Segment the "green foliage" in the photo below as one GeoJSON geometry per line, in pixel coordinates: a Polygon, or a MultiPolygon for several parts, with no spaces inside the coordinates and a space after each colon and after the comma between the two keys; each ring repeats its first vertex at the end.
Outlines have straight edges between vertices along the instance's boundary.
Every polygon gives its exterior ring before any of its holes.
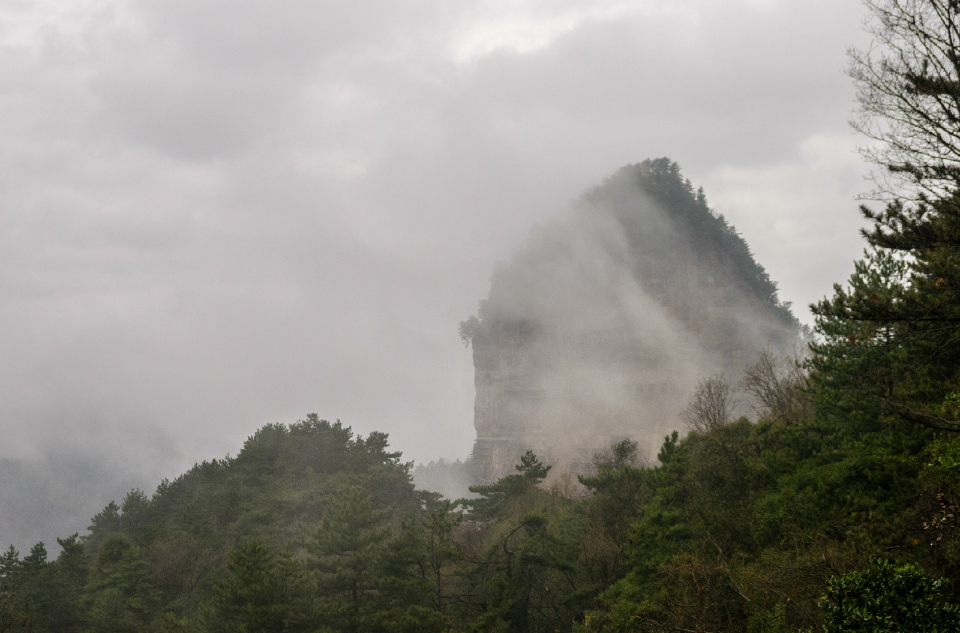
{"type": "Polygon", "coordinates": [[[664,631],[671,630],[790,630],[817,625],[821,616],[815,605],[825,580],[835,573],[862,565],[870,555],[896,547],[926,562],[952,569],[953,528],[936,518],[949,515],[949,507],[929,507],[931,529],[923,531],[917,505],[918,494],[957,481],[952,466],[957,449],[951,444],[939,445],[935,470],[923,438],[890,431],[863,434],[856,428],[820,425],[811,420],[799,425],[766,421],[754,424],[744,420],[687,438],[668,437],[661,452],[662,467],[641,472],[642,493],[632,507],[625,576],[602,593],[598,609],[589,612],[592,630],[664,631]],[[920,544],[942,533],[942,544],[924,549],[920,544]]]}
{"type": "Polygon", "coordinates": [[[83,623],[83,592],[89,572],[90,564],[84,547],[77,534],[64,539],[56,539],[62,551],[57,559],[47,566],[41,592],[47,596],[45,614],[50,630],[67,633],[81,631],[83,623]]]}
{"type": "Polygon", "coordinates": [[[92,518],[89,528],[90,534],[85,541],[92,551],[97,551],[101,542],[105,540],[110,536],[122,530],[122,522],[120,514],[120,507],[112,500],[103,510],[92,518]]]}
{"type": "Polygon", "coordinates": [[[497,521],[474,524],[479,538],[468,546],[464,557],[468,563],[461,618],[472,631],[527,631],[536,632],[569,631],[582,612],[584,602],[594,595],[597,589],[579,555],[581,518],[573,511],[572,502],[552,492],[532,486],[497,521]]]}
{"type": "Polygon", "coordinates": [[[370,496],[361,489],[352,487],[343,498],[328,509],[310,547],[311,565],[317,572],[319,594],[324,603],[324,618],[336,630],[357,630],[361,619],[361,604],[379,597],[381,561],[390,535],[387,512],[375,510],[370,496]]]}
{"type": "Polygon", "coordinates": [[[830,403],[876,425],[899,421],[936,429],[960,431],[960,419],[952,396],[960,384],[960,331],[956,326],[960,313],[960,180],[957,111],[958,78],[956,61],[960,56],[960,41],[955,36],[959,8],[953,0],[926,0],[919,2],[871,0],[872,31],[878,45],[867,52],[852,51],[850,72],[857,84],[861,111],[855,127],[885,144],[864,151],[894,181],[881,186],[887,203],[880,211],[864,205],[860,210],[873,227],[863,232],[872,249],[857,266],[848,290],[837,286],[833,296],[813,308],[825,337],[814,358],[815,375],[830,403]]]}
{"type": "Polygon", "coordinates": [[[468,490],[481,496],[477,499],[464,499],[459,502],[469,509],[471,518],[477,520],[487,520],[502,517],[510,509],[510,505],[522,497],[545,478],[550,470],[550,466],[544,466],[532,451],[528,450],[521,458],[521,463],[516,466],[517,474],[507,476],[490,485],[483,485],[471,486],[468,490]]]}
{"type": "Polygon", "coordinates": [[[842,415],[867,430],[877,430],[881,424],[904,420],[935,423],[938,416],[925,403],[942,402],[952,383],[952,373],[944,374],[941,363],[953,358],[952,346],[947,339],[930,332],[931,324],[897,316],[906,301],[916,301],[917,294],[904,259],[884,250],[870,250],[856,265],[847,290],[837,284],[834,296],[813,307],[822,341],[810,345],[813,351],[811,379],[816,389],[818,409],[824,414],[842,415]],[[941,346],[935,363],[930,362],[930,345],[934,342],[941,346]]]}
{"type": "Polygon", "coordinates": [[[472,580],[473,591],[478,596],[482,596],[481,611],[473,624],[474,629],[482,631],[545,631],[568,630],[577,614],[576,604],[570,604],[570,593],[577,591],[575,561],[570,542],[564,540],[552,527],[549,518],[541,514],[530,514],[518,519],[515,527],[493,541],[480,562],[472,580]]]}
{"type": "Polygon", "coordinates": [[[695,191],[689,180],[683,178],[678,164],[666,157],[646,160],[638,164],[625,166],[603,184],[587,193],[584,198],[594,202],[614,200],[614,213],[624,229],[632,251],[651,253],[655,259],[671,262],[674,245],[664,241],[663,235],[651,230],[645,217],[637,215],[632,205],[615,204],[622,188],[635,187],[659,204],[675,222],[675,226],[698,251],[711,251],[724,254],[736,275],[752,292],[762,302],[783,320],[799,330],[801,326],[792,313],[789,304],[780,303],[776,284],[762,266],[756,262],[747,244],[722,215],[714,213],[709,207],[702,188],[695,191]]]}
{"type": "Polygon", "coordinates": [[[89,564],[84,549],[76,534],[65,539],[57,539],[62,551],[58,559],[52,562],[47,561],[47,552],[43,543],[36,544],[22,561],[12,545],[0,558],[0,631],[54,631],[68,633],[80,631],[84,615],[84,611],[81,599],[87,576],[89,564]]]}
{"type": "Polygon", "coordinates": [[[231,553],[225,573],[218,579],[211,607],[212,614],[208,618],[208,629],[215,632],[270,633],[302,630],[309,621],[311,599],[313,592],[304,570],[287,553],[278,556],[258,539],[249,543],[240,545],[231,553]]]}
{"type": "MultiPolygon", "coordinates": [[[[382,549],[395,540],[399,526],[392,518],[420,516],[422,499],[410,482],[410,465],[401,462],[399,453],[388,451],[387,435],[375,432],[365,437],[355,436],[349,427],[310,416],[292,425],[266,425],[249,438],[238,456],[201,463],[174,481],[162,481],[152,498],[135,489],[119,505],[112,502],[93,519],[89,535],[68,545],[54,567],[82,579],[72,581],[78,595],[71,599],[65,586],[60,604],[69,605],[84,591],[79,606],[64,608],[87,622],[88,629],[101,620],[115,619],[114,627],[150,626],[157,630],[191,630],[205,613],[207,625],[229,631],[243,624],[236,614],[229,616],[229,605],[241,599],[243,583],[255,583],[253,546],[264,548],[285,583],[263,594],[265,601],[278,591],[286,592],[279,610],[290,631],[316,620],[316,589],[310,599],[293,597],[298,591],[321,582],[319,568],[305,569],[303,534],[317,534],[323,520],[335,521],[345,500],[361,498],[378,520],[382,549]],[[96,557],[85,591],[86,568],[75,563],[89,554],[96,557]],[[143,594],[131,593],[133,585],[142,585],[143,594]],[[141,573],[143,584],[131,579],[141,573]],[[77,558],[74,548],[87,551],[77,558]],[[124,542],[122,557],[116,553],[124,542]],[[287,555],[288,547],[299,554],[287,555]]],[[[54,578],[44,579],[45,595],[56,595],[54,578]]],[[[263,613],[249,619],[269,628],[263,613]]],[[[47,612],[40,607],[29,607],[31,618],[47,612]]],[[[27,591],[19,590],[21,603],[27,591]]]]}
{"type": "Polygon", "coordinates": [[[115,534],[102,543],[85,591],[84,600],[86,607],[86,630],[102,633],[114,632],[119,633],[144,631],[158,613],[160,602],[159,593],[154,586],[150,567],[143,559],[138,548],[123,534],[115,534]]]}
{"type": "Polygon", "coordinates": [[[578,481],[594,494],[582,502],[586,531],[581,557],[588,566],[592,579],[597,583],[606,585],[623,575],[623,549],[629,540],[632,524],[637,520],[640,509],[652,498],[656,486],[654,470],[637,467],[637,444],[629,440],[623,440],[612,447],[609,455],[599,456],[594,462],[595,472],[594,476],[580,476],[578,481]]]}
{"type": "MultiPolygon", "coordinates": [[[[622,229],[628,254],[628,266],[642,284],[686,284],[687,280],[676,274],[694,261],[703,269],[722,275],[722,285],[756,300],[753,304],[765,318],[780,322],[784,333],[796,332],[798,344],[811,333],[793,314],[790,304],[779,299],[777,285],[754,257],[745,241],[723,216],[709,208],[703,189],[695,190],[689,180],[684,178],[677,163],[664,157],[622,167],[602,184],[587,191],[581,198],[578,219],[590,226],[598,217],[603,225],[615,223],[622,229]]],[[[499,266],[493,273],[489,298],[480,301],[477,314],[459,323],[459,336],[465,346],[474,344],[498,330],[535,333],[544,325],[535,310],[523,310],[524,299],[516,294],[537,286],[539,294],[545,290],[531,275],[545,281],[543,271],[558,269],[578,256],[563,239],[558,239],[554,228],[542,228],[532,232],[529,247],[515,255],[514,264],[499,266]]]]}
{"type": "Polygon", "coordinates": [[[405,524],[406,531],[413,543],[400,559],[403,564],[416,567],[423,582],[421,590],[426,594],[427,602],[439,614],[447,613],[452,602],[456,600],[451,574],[451,568],[462,561],[462,553],[458,543],[454,541],[454,531],[462,524],[462,515],[456,512],[454,502],[444,499],[436,494],[427,494],[424,498],[424,511],[419,518],[419,526],[411,527],[409,522],[405,524]]]}
{"type": "Polygon", "coordinates": [[[824,613],[823,633],[946,633],[960,630],[960,608],[947,602],[947,581],[933,580],[916,564],[899,564],[883,559],[874,559],[866,572],[855,571],[829,579],[826,588],[826,594],[819,604],[824,613]]]}
{"type": "Polygon", "coordinates": [[[748,618],[746,629],[747,633],[793,633],[793,629],[786,623],[786,610],[783,604],[776,604],[773,609],[767,610],[759,610],[755,612],[748,618]]]}
{"type": "Polygon", "coordinates": [[[679,438],[679,434],[677,431],[673,431],[670,435],[665,437],[665,441],[657,455],[657,459],[663,464],[669,463],[672,459],[676,451],[679,438]]]}
{"type": "Polygon", "coordinates": [[[30,620],[29,604],[25,604],[25,599],[23,587],[24,581],[23,567],[19,555],[12,544],[0,559],[0,630],[7,631],[15,631],[22,630],[30,620]]]}
{"type": "MultiPolygon", "coordinates": [[[[544,485],[551,469],[528,451],[514,473],[491,485],[474,487],[480,498],[455,502],[411,489],[408,470],[379,433],[359,441],[344,427],[310,420],[296,427],[271,426],[256,433],[238,457],[201,464],[174,482],[163,482],[152,499],[134,490],[121,505],[107,506],[88,539],[60,539],[62,555],[51,563],[39,544],[22,561],[12,549],[0,561],[0,616],[6,631],[69,631],[435,631],[722,631],[779,633],[823,625],[825,615],[816,606],[828,579],[865,566],[870,557],[895,548],[918,569],[952,575],[960,568],[956,492],[960,487],[960,441],[888,424],[871,427],[850,417],[822,416],[798,421],[741,419],[700,433],[665,437],[656,468],[643,465],[634,442],[625,439],[595,457],[592,472],[579,478],[586,495],[566,496],[569,485],[544,485]]],[[[914,583],[918,613],[930,606],[957,603],[953,587],[896,572],[914,583]]],[[[863,599],[876,607],[878,590],[862,590],[863,599]]],[[[858,587],[879,587],[868,573],[858,587]]],[[[888,595],[910,589],[890,584],[888,595]]]]}
{"type": "Polygon", "coordinates": [[[441,631],[446,621],[441,612],[444,602],[441,573],[444,561],[450,554],[444,551],[445,526],[434,526],[439,533],[424,533],[420,522],[409,520],[402,523],[398,534],[394,535],[391,525],[391,512],[374,508],[370,495],[359,488],[351,488],[342,499],[328,509],[313,540],[309,545],[309,566],[315,573],[319,601],[316,606],[320,622],[334,631],[441,631]]]}

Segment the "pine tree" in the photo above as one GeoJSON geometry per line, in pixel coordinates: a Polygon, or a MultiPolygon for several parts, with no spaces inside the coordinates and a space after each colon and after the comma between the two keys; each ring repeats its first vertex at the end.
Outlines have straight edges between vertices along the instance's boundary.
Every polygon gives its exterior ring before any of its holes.
{"type": "Polygon", "coordinates": [[[882,143],[864,152],[881,167],[878,196],[887,202],[883,209],[860,208],[874,226],[864,234],[872,249],[858,265],[847,289],[836,286],[834,296],[812,307],[824,340],[814,346],[814,384],[820,388],[821,402],[836,405],[863,418],[901,420],[934,428],[960,430],[960,237],[960,6],[953,0],[867,0],[873,14],[872,30],[876,45],[867,52],[852,52],[850,74],[857,83],[861,114],[854,127],[882,143]]]}
{"type": "Polygon", "coordinates": [[[57,559],[48,567],[44,582],[43,590],[49,597],[47,604],[50,631],[61,633],[78,633],[82,627],[82,595],[89,571],[89,566],[84,547],[77,533],[65,539],[58,538],[57,541],[61,548],[61,552],[57,559]]]}
{"type": "Polygon", "coordinates": [[[490,485],[482,485],[472,486],[468,489],[473,493],[480,494],[480,498],[461,501],[470,510],[470,518],[474,520],[486,520],[501,517],[507,512],[511,503],[537,486],[547,475],[551,467],[543,465],[531,450],[527,450],[525,454],[520,458],[520,464],[516,465],[517,474],[509,475],[490,485]]]}
{"type": "Polygon", "coordinates": [[[432,607],[439,613],[445,613],[449,604],[453,601],[452,590],[448,585],[452,573],[451,566],[462,560],[462,552],[453,537],[453,530],[462,522],[462,513],[455,512],[455,502],[443,499],[438,493],[425,493],[424,510],[420,518],[420,538],[422,542],[421,564],[424,569],[424,576],[429,581],[432,607]]]}
{"type": "Polygon", "coordinates": [[[424,512],[425,516],[411,517],[403,521],[398,535],[385,546],[381,559],[376,612],[364,617],[364,629],[370,631],[424,633],[439,633],[447,627],[447,621],[442,612],[449,598],[445,584],[445,564],[455,557],[456,553],[446,530],[451,524],[439,515],[448,517],[453,504],[447,500],[440,508],[428,501],[429,508],[424,512]]]}
{"type": "Polygon", "coordinates": [[[279,556],[268,548],[260,539],[241,544],[231,553],[226,572],[217,583],[213,604],[213,614],[208,623],[211,630],[226,633],[276,633],[299,630],[309,621],[308,605],[311,589],[300,564],[288,555],[279,556]]]}
{"type": "Polygon", "coordinates": [[[102,543],[112,535],[122,530],[122,525],[121,512],[120,508],[114,501],[110,501],[108,505],[99,513],[92,518],[90,527],[88,525],[89,535],[85,537],[85,541],[92,552],[96,553],[102,543]]]}
{"type": "Polygon", "coordinates": [[[87,612],[87,630],[93,633],[132,633],[143,631],[157,614],[159,606],[159,595],[154,586],[151,572],[147,564],[142,558],[138,549],[123,534],[115,534],[103,542],[84,594],[84,601],[87,612]]]}
{"type": "Polygon", "coordinates": [[[19,552],[11,545],[8,549],[0,558],[0,632],[15,631],[21,630],[29,620],[28,615],[23,609],[21,588],[23,576],[22,571],[22,562],[19,557],[19,552]]]}
{"type": "Polygon", "coordinates": [[[21,562],[18,572],[18,598],[19,608],[30,631],[44,632],[49,630],[50,620],[49,614],[51,610],[53,597],[46,590],[49,573],[49,564],[47,560],[47,552],[44,543],[40,542],[32,547],[30,552],[21,562]]]}
{"type": "Polygon", "coordinates": [[[150,499],[139,489],[134,489],[127,494],[121,506],[120,523],[125,534],[131,537],[138,547],[143,547],[149,544],[156,535],[159,526],[153,515],[150,499]]]}
{"type": "Polygon", "coordinates": [[[375,509],[369,494],[359,487],[352,487],[340,501],[332,503],[324,514],[321,525],[310,547],[311,564],[316,574],[319,596],[322,602],[321,615],[324,624],[337,631],[363,631],[362,622],[382,606],[379,594],[383,557],[390,536],[389,511],[375,509]]]}

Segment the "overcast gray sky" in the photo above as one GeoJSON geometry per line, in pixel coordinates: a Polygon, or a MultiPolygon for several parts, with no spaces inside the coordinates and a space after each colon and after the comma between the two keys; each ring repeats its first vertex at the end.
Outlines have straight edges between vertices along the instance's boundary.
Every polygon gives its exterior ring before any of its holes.
{"type": "Polygon", "coordinates": [[[384,430],[410,460],[464,457],[473,445],[473,375],[471,355],[458,340],[457,327],[487,292],[491,269],[524,240],[528,230],[624,164],[666,154],[737,228],[807,322],[806,306],[846,278],[862,248],[855,195],[868,188],[847,120],[854,106],[852,85],[843,72],[847,47],[866,43],[860,25],[865,12],[857,0],[398,1],[100,0],[6,0],[0,4],[0,433],[0,457],[33,457],[48,451],[127,450],[143,468],[236,452],[244,438],[265,422],[290,422],[313,411],[361,431],[384,430]]]}

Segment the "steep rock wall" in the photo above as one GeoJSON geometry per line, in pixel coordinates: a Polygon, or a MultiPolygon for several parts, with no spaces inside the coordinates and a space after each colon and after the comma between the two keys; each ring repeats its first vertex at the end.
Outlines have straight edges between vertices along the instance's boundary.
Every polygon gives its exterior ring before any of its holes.
{"type": "Polygon", "coordinates": [[[734,229],[708,208],[702,192],[695,192],[674,163],[661,159],[624,168],[603,185],[587,193],[571,214],[533,232],[528,243],[492,275],[490,297],[482,301],[478,317],[461,325],[473,346],[476,391],[474,460],[480,481],[489,482],[509,473],[524,450],[532,449],[546,462],[575,473],[585,471],[594,453],[625,437],[638,441],[646,457],[652,458],[664,434],[679,426],[678,416],[699,379],[722,372],[734,381],[764,348],[780,353],[794,352],[801,340],[797,319],[777,299],[776,288],[734,229]]]}

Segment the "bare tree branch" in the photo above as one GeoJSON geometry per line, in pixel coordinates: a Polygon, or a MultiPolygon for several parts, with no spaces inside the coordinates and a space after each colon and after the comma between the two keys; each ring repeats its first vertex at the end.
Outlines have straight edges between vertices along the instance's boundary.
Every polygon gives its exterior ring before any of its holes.
{"type": "Polygon", "coordinates": [[[724,426],[730,422],[736,404],[729,385],[722,374],[701,380],[689,404],[681,414],[683,420],[690,429],[703,433],[724,426]]]}
{"type": "Polygon", "coordinates": [[[740,386],[754,398],[753,407],[758,417],[768,418],[794,424],[813,416],[813,406],[807,390],[807,374],[800,357],[778,357],[768,350],[761,353],[757,362],[745,370],[740,386]]]}

